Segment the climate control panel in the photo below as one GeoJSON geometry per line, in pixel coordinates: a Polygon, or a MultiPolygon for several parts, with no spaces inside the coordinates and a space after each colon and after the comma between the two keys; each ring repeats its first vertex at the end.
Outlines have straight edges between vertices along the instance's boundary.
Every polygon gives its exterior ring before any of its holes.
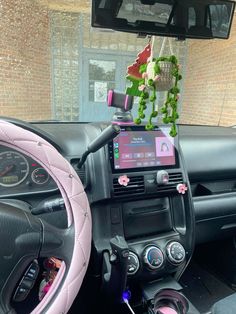
{"type": "Polygon", "coordinates": [[[184,262],[186,258],[186,252],[184,246],[177,240],[172,240],[166,241],[162,239],[156,243],[155,241],[152,243],[148,243],[144,246],[141,247],[139,244],[133,245],[129,248],[129,255],[128,260],[127,275],[130,276],[136,275],[137,276],[151,276],[160,274],[164,271],[168,271],[172,272],[176,270],[176,268],[184,262]]]}
{"type": "Polygon", "coordinates": [[[132,275],[136,274],[137,270],[138,271],[140,267],[139,259],[138,256],[134,253],[130,251],[128,257],[128,262],[127,271],[128,275],[132,275]]]}
{"type": "Polygon", "coordinates": [[[156,247],[158,246],[150,245],[145,248],[143,255],[143,259],[146,266],[151,270],[155,270],[161,267],[164,261],[164,257],[163,253],[160,248],[156,247]]]}
{"type": "Polygon", "coordinates": [[[166,248],[167,257],[171,263],[175,264],[179,264],[183,262],[185,259],[185,255],[186,255],[184,247],[178,242],[174,242],[176,241],[169,243],[166,248]]]}

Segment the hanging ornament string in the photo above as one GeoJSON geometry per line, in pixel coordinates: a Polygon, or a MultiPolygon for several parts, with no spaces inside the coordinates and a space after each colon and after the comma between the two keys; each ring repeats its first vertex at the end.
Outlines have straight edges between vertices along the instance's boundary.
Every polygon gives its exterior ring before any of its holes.
{"type": "Polygon", "coordinates": [[[152,119],[157,117],[158,115],[158,106],[155,105],[157,97],[156,95],[157,89],[156,91],[156,86],[155,82],[157,78],[155,76],[153,80],[153,70],[154,62],[155,62],[153,57],[154,53],[155,41],[155,36],[152,36],[151,41],[151,54],[148,65],[147,66],[146,72],[147,74],[146,78],[151,77],[151,79],[147,80],[146,81],[146,85],[148,85],[150,93],[149,96],[149,102],[150,102],[152,106],[152,110],[148,120],[148,124],[146,125],[146,129],[149,130],[153,129],[152,126],[152,119]]]}
{"type": "Polygon", "coordinates": [[[154,50],[155,40],[155,36],[151,36],[151,53],[150,58],[151,62],[153,59],[154,50]]]}
{"type": "Polygon", "coordinates": [[[152,107],[152,110],[146,125],[146,130],[152,130],[154,127],[152,120],[158,116],[158,107],[156,104],[156,95],[158,91],[167,91],[167,95],[166,100],[161,109],[163,123],[168,124],[172,124],[170,134],[173,137],[177,135],[176,121],[179,116],[177,110],[177,105],[179,98],[179,91],[178,82],[183,78],[179,73],[179,66],[177,58],[173,54],[172,42],[168,38],[171,55],[168,57],[162,56],[167,42],[167,38],[164,38],[162,44],[159,57],[157,58],[153,58],[154,51],[155,37],[153,36],[148,44],[143,51],[138,54],[134,64],[128,67],[127,72],[127,79],[131,81],[132,86],[126,89],[126,94],[139,97],[138,118],[134,119],[136,124],[141,124],[142,120],[145,119],[145,111],[147,108],[147,104],[150,103],[152,107]]]}

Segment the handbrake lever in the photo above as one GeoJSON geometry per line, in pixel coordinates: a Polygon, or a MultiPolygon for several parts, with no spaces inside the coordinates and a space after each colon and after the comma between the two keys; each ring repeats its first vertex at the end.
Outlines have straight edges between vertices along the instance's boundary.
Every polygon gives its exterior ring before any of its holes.
{"type": "Polygon", "coordinates": [[[127,243],[123,237],[118,235],[110,240],[111,249],[111,253],[105,252],[103,258],[103,289],[106,294],[112,297],[115,302],[122,303],[122,295],[126,288],[127,276],[127,272],[129,251],[127,243]]]}

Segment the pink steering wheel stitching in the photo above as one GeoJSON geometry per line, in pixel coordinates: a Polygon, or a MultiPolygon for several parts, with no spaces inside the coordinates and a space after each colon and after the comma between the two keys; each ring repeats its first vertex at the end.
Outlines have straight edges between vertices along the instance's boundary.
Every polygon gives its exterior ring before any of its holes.
{"type": "Polygon", "coordinates": [[[0,120],[0,144],[14,149],[34,159],[45,168],[57,184],[64,200],[68,219],[68,227],[73,223],[75,232],[74,235],[75,238],[73,252],[70,266],[67,272],[66,278],[64,279],[66,268],[65,264],[63,263],[48,293],[31,314],[40,314],[44,313],[51,314],[64,314],[68,312],[80,288],[87,269],[91,249],[92,227],[91,214],[88,200],[84,191],[82,183],[73,168],[65,158],[49,143],[37,135],[29,131],[2,120],[0,120]]]}

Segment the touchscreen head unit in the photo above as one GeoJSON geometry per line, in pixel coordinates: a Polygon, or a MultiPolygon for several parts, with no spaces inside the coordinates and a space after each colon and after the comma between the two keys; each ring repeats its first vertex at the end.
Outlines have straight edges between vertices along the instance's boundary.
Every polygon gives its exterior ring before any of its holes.
{"type": "Polygon", "coordinates": [[[176,148],[177,140],[169,135],[170,129],[168,126],[158,127],[151,131],[146,131],[144,127],[140,126],[133,126],[131,127],[122,127],[120,134],[109,144],[109,153],[112,169],[115,172],[142,170],[150,170],[158,168],[172,168],[177,166],[177,152],[176,148]]]}

